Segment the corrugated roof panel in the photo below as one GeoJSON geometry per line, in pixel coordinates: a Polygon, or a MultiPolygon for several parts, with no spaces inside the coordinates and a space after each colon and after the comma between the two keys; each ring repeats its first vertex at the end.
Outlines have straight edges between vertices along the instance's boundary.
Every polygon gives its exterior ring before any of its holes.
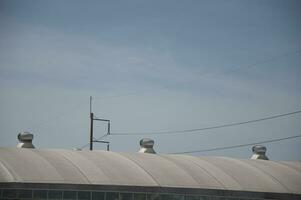
{"type": "MultiPolygon", "coordinates": [[[[86,175],[82,173],[82,169],[78,166],[78,164],[73,162],[72,158],[77,158],[84,163],[88,163],[86,161],[82,159],[77,155],[72,155],[73,151],[63,150],[55,150],[51,151],[47,150],[40,150],[36,152],[46,158],[52,166],[56,168],[56,169],[61,175],[66,182],[76,182],[82,184],[87,184],[91,183],[89,179],[86,175]]],[[[100,170],[98,169],[96,174],[94,175],[96,176],[100,176],[100,170]]],[[[93,171],[93,167],[90,163],[88,164],[92,172],[96,171],[93,171]]],[[[76,153],[76,151],[73,152],[76,153]]]]}
{"type": "Polygon", "coordinates": [[[190,156],[186,155],[185,158],[190,161],[197,164],[198,165],[202,168],[206,170],[210,175],[222,185],[224,186],[220,188],[231,190],[240,190],[242,189],[240,184],[234,179],[226,173],[218,166],[215,165],[209,161],[207,161],[202,157],[198,157],[190,156]]]}
{"type": "Polygon", "coordinates": [[[199,186],[197,182],[184,170],[182,169],[174,163],[157,154],[129,153],[123,153],[121,154],[132,160],[140,166],[144,170],[153,177],[153,178],[160,186],[173,187],[185,187],[198,188],[199,186]]]}
{"type": "Polygon", "coordinates": [[[290,162],[286,161],[278,161],[278,162],[287,166],[299,172],[300,174],[301,172],[301,162],[299,161],[288,161],[290,162]]]}
{"type": "Polygon", "coordinates": [[[278,182],[289,191],[293,193],[301,193],[301,173],[285,165],[278,162],[270,161],[259,160],[258,162],[250,162],[250,160],[246,160],[246,162],[263,171],[268,174],[275,180],[278,182]]]}
{"type": "Polygon", "coordinates": [[[188,156],[180,155],[182,156],[176,155],[161,155],[165,158],[173,162],[178,166],[187,172],[198,184],[199,188],[218,189],[225,187],[207,171],[201,166],[193,162],[186,158],[188,156]]]}
{"type": "Polygon", "coordinates": [[[12,182],[16,180],[16,179],[9,170],[5,167],[3,163],[2,164],[0,160],[0,180],[2,180],[6,182],[12,182]]]}
{"type": "Polygon", "coordinates": [[[9,148],[0,151],[0,157],[1,161],[12,173],[17,175],[18,181],[27,182],[64,182],[61,175],[57,172],[55,168],[49,163],[47,159],[35,153],[34,150],[30,149],[9,148]]]}
{"type": "Polygon", "coordinates": [[[70,162],[70,160],[59,153],[64,151],[60,151],[40,150],[35,150],[36,153],[42,157],[44,157],[52,167],[56,169],[57,173],[59,173],[62,178],[63,182],[75,182],[81,184],[88,184],[89,182],[86,178],[86,177],[82,175],[77,167],[77,166],[70,162]]]}
{"type": "Polygon", "coordinates": [[[258,160],[243,160],[230,158],[216,157],[198,157],[187,155],[170,155],[131,153],[119,153],[103,151],[91,151],[55,150],[23,149],[13,148],[0,148],[0,182],[57,183],[78,184],[142,186],[173,187],[230,190],[237,190],[263,192],[292,193],[301,194],[301,162],[281,162],[258,160]]]}
{"type": "MultiPolygon", "coordinates": [[[[259,191],[263,192],[267,190],[275,192],[279,192],[286,193],[290,192],[284,187],[276,181],[272,179],[269,175],[259,169],[254,167],[243,160],[239,160],[231,158],[218,157],[214,157],[210,158],[205,157],[201,158],[208,161],[213,164],[217,166],[230,176],[237,181],[243,190],[255,191],[259,191]]],[[[249,160],[252,162],[255,160],[249,160]]],[[[269,162],[268,160],[264,162],[269,162]]]]}
{"type": "MultiPolygon", "coordinates": [[[[130,160],[118,153],[103,151],[93,151],[93,153],[86,151],[77,151],[76,153],[85,157],[95,164],[102,172],[107,178],[108,181],[107,184],[131,185],[152,186],[157,186],[157,183],[140,167],[130,160]]],[[[80,166],[83,165],[80,163],[76,163],[80,166]]],[[[88,173],[86,170],[82,173],[88,173]]]]}

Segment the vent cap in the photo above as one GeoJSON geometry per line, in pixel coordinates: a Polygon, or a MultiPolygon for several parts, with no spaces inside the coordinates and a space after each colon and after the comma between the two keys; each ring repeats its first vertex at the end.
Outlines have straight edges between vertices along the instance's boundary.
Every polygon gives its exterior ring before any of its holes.
{"type": "Polygon", "coordinates": [[[153,148],[154,144],[154,140],[153,140],[149,138],[144,138],[140,140],[140,147],[141,147],[139,151],[139,153],[147,153],[156,154],[156,153],[153,148]]]}
{"type": "Polygon", "coordinates": [[[267,150],[265,146],[260,145],[256,145],[252,147],[252,150],[253,154],[251,158],[252,159],[256,159],[269,160],[267,156],[266,157],[266,152],[267,150]]]}
{"type": "Polygon", "coordinates": [[[19,142],[17,145],[18,148],[35,148],[33,144],[32,143],[33,138],[33,134],[32,134],[28,132],[22,132],[18,134],[18,138],[19,142]]]}

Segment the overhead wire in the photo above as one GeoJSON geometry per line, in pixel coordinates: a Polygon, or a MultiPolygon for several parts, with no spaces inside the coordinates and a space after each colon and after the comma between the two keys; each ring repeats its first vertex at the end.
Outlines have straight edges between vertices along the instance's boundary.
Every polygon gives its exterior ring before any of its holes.
{"type": "MultiPolygon", "coordinates": [[[[86,144],[78,148],[79,149],[83,149],[89,146],[91,144],[89,143],[86,144]]],[[[102,136],[97,138],[92,138],[95,140],[99,140],[104,138],[109,135],[106,135],[108,134],[102,136]]]]}
{"type": "MultiPolygon", "coordinates": [[[[282,53],[283,54],[279,54],[276,56],[261,60],[261,61],[256,62],[252,64],[246,65],[246,68],[251,68],[256,66],[259,65],[267,63],[272,62],[281,58],[283,58],[289,56],[293,54],[297,54],[297,53],[301,52],[301,49],[296,49],[298,50],[282,53]]],[[[230,71],[234,71],[238,69],[237,67],[237,69],[229,70],[230,71]]]]}
{"type": "MultiPolygon", "coordinates": [[[[252,120],[241,122],[226,124],[219,125],[215,126],[201,128],[193,129],[182,130],[170,131],[162,131],[138,133],[120,132],[111,133],[110,135],[116,136],[121,135],[157,135],[170,134],[193,133],[199,131],[214,129],[222,128],[226,127],[235,126],[262,121],[286,116],[296,114],[301,112],[301,111],[294,111],[296,112],[287,113],[268,117],[252,120]]],[[[298,53],[301,52],[301,49],[297,49],[297,50],[289,52],[284,53],[261,61],[260,62],[256,62],[247,66],[248,68],[252,67],[270,62],[272,62],[280,58],[286,57],[292,54],[298,53]]],[[[118,98],[124,96],[140,94],[137,92],[132,92],[134,93],[130,93],[122,95],[109,96],[109,98],[118,98]]],[[[84,145],[83,144],[82,148],[88,147],[89,143],[84,145]]],[[[104,135],[97,139],[99,139],[107,136],[109,135],[104,135]]],[[[103,99],[103,96],[102,98],[96,97],[96,99],[103,99]]]]}
{"type": "MultiPolygon", "coordinates": [[[[273,119],[287,116],[296,114],[301,113],[301,110],[296,111],[292,112],[276,115],[270,116],[268,117],[251,120],[240,122],[233,123],[220,125],[207,127],[194,129],[179,130],[175,131],[171,131],[151,132],[147,134],[148,133],[125,133],[112,133],[109,135],[107,134],[100,137],[95,140],[99,140],[105,137],[110,136],[116,136],[121,135],[119,136],[126,135],[160,135],[173,134],[190,133],[190,134],[196,131],[201,131],[213,129],[228,127],[232,126],[236,126],[250,123],[254,123],[262,121],[269,120],[273,119]]],[[[245,146],[253,145],[255,143],[250,143],[252,144],[234,145],[236,146],[225,147],[221,147],[226,149],[231,148],[235,148],[245,146]]],[[[83,149],[90,145],[87,143],[79,148],[79,149],[83,149]]],[[[213,148],[215,149],[201,150],[202,151],[208,151],[219,150],[219,148],[213,148]]],[[[264,142],[260,142],[262,143],[266,142],[265,140],[264,142]]],[[[289,138],[284,138],[287,139],[289,138]]]]}
{"type": "Polygon", "coordinates": [[[116,132],[111,133],[112,136],[116,136],[127,135],[160,135],[179,134],[200,134],[199,131],[200,131],[223,128],[227,127],[236,126],[263,121],[274,119],[296,114],[301,113],[301,110],[296,111],[287,113],[270,116],[262,118],[244,121],[231,123],[224,124],[206,127],[192,129],[176,130],[161,131],[145,132],[116,132]]]}
{"type": "Polygon", "coordinates": [[[171,153],[174,154],[179,154],[196,153],[200,153],[204,152],[217,151],[230,149],[243,147],[248,146],[262,144],[271,143],[286,140],[297,138],[301,137],[301,135],[294,135],[296,136],[292,136],[281,138],[268,140],[256,142],[243,144],[228,146],[213,148],[198,150],[187,151],[177,152],[171,153]]]}
{"type": "MultiPolygon", "coordinates": [[[[251,120],[240,122],[231,123],[227,124],[218,125],[214,126],[206,127],[194,129],[179,130],[171,131],[150,132],[138,133],[112,133],[109,135],[104,135],[96,139],[99,140],[108,136],[123,136],[130,135],[157,135],[176,134],[188,134],[186,133],[193,134],[200,134],[200,133],[196,131],[202,131],[206,130],[222,128],[234,126],[237,126],[250,123],[254,123],[262,121],[269,120],[273,119],[287,116],[296,114],[301,113],[301,110],[291,112],[262,118],[251,120]]],[[[87,143],[79,148],[79,149],[83,149],[90,145],[87,143]]]]}

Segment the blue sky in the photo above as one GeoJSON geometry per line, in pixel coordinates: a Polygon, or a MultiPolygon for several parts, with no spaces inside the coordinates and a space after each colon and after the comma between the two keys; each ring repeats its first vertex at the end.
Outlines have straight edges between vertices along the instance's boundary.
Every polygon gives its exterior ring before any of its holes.
{"type": "MultiPolygon", "coordinates": [[[[73,148],[87,144],[89,128],[89,96],[93,95],[93,111],[99,117],[112,119],[112,132],[149,132],[153,131],[190,129],[259,118],[271,115],[301,110],[301,86],[300,81],[301,65],[301,5],[300,1],[286,0],[249,1],[243,0],[221,1],[48,1],[10,1],[0,0],[0,7],[0,125],[1,129],[0,146],[16,146],[16,134],[23,129],[35,134],[34,144],[39,148],[73,148]]],[[[161,153],[185,151],[235,145],[301,134],[301,114],[289,117],[236,127],[212,130],[192,135],[150,136],[156,140],[156,150],[161,153]]],[[[266,145],[268,149],[268,156],[273,159],[292,160],[300,160],[301,139],[294,139],[266,145]]],[[[107,138],[111,143],[111,149],[115,151],[135,151],[139,150],[138,141],[144,136],[112,136],[107,138]]],[[[251,147],[194,155],[210,155],[248,158],[251,154],[251,147]]],[[[96,136],[101,136],[105,129],[103,123],[95,126],[96,136]]],[[[99,149],[105,149],[100,145],[95,146],[99,149]]]]}

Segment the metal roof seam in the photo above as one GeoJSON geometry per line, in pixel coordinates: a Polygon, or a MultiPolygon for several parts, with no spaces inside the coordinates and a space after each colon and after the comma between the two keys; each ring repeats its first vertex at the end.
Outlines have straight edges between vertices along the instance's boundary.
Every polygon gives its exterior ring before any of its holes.
{"type": "Polygon", "coordinates": [[[82,158],[87,160],[94,165],[97,169],[97,170],[101,171],[102,175],[103,175],[107,178],[105,179],[109,181],[110,179],[100,167],[96,164],[95,163],[92,159],[88,159],[90,158],[83,156],[85,155],[81,155],[81,151],[78,155],[82,157],[82,158]]]}
{"type": "MultiPolygon", "coordinates": [[[[203,170],[211,177],[219,183],[222,187],[222,188],[227,189],[225,185],[221,182],[213,175],[206,169],[194,161],[193,160],[189,160],[190,162],[194,163],[195,165],[203,170]]],[[[188,161],[188,160],[188,159],[184,157],[181,157],[184,159],[188,161]]]]}
{"type": "Polygon", "coordinates": [[[72,161],[59,151],[56,152],[60,155],[68,162],[73,166],[74,166],[76,170],[80,173],[89,184],[91,184],[90,180],[88,178],[81,170],[81,169],[78,168],[77,165],[72,162],[72,161]]]}
{"type": "Polygon", "coordinates": [[[165,188],[208,189],[227,191],[238,191],[287,194],[301,194],[301,163],[289,161],[270,161],[241,159],[222,157],[215,157],[184,155],[154,154],[133,153],[98,151],[91,151],[55,150],[4,148],[0,148],[0,180],[1,184],[25,184],[29,185],[34,184],[39,185],[46,184],[71,184],[76,187],[79,185],[90,185],[94,187],[113,187],[124,186],[128,187],[165,188]]]}
{"type": "MultiPolygon", "coordinates": [[[[259,172],[263,174],[267,177],[268,177],[275,183],[279,185],[283,188],[288,192],[290,192],[290,190],[286,190],[288,189],[282,185],[284,184],[282,184],[278,181],[272,178],[271,177],[271,176],[261,169],[260,169],[256,167],[255,167],[249,163],[247,162],[245,162],[242,160],[231,158],[226,157],[228,158],[226,158],[224,157],[220,159],[222,159],[231,160],[229,161],[234,162],[241,164],[239,165],[243,165],[254,169],[258,172],[257,173],[259,172]]],[[[268,162],[270,162],[269,160],[268,162]]]]}
{"type": "MultiPolygon", "coordinates": [[[[8,148],[7,155],[5,155],[10,157],[11,158],[6,161],[8,161],[8,165],[13,173],[18,175],[18,177],[17,181],[19,182],[23,182],[29,179],[33,180],[36,178],[33,176],[38,176],[42,174],[42,171],[47,170],[53,172],[52,176],[52,180],[55,176],[55,178],[61,178],[60,174],[58,173],[54,167],[50,164],[48,160],[39,155],[34,151],[38,151],[36,149],[22,148],[23,149],[17,148],[8,148]],[[27,164],[38,166],[40,166],[36,169],[31,167],[27,164]],[[23,173],[19,173],[20,168],[23,173]]],[[[41,180],[45,177],[41,176],[41,180]]]]}
{"type": "Polygon", "coordinates": [[[43,156],[39,154],[37,150],[35,149],[28,148],[28,151],[32,152],[34,154],[45,162],[50,166],[51,166],[52,169],[53,167],[53,171],[54,169],[56,173],[61,176],[61,175],[56,168],[56,167],[51,164],[48,159],[47,159],[43,156]]]}
{"type": "Polygon", "coordinates": [[[282,162],[280,163],[287,165],[285,166],[289,166],[289,167],[294,169],[300,173],[301,175],[301,161],[294,161],[296,162],[288,161],[279,161],[277,162],[282,162]]]}
{"type": "MultiPolygon", "coordinates": [[[[267,170],[260,169],[256,166],[250,163],[249,164],[253,166],[259,170],[263,172],[279,183],[281,185],[288,191],[291,193],[293,193],[293,191],[292,191],[278,180],[276,177],[266,171],[267,170]]],[[[271,161],[266,161],[269,162],[273,162],[271,161]]]]}
{"type": "Polygon", "coordinates": [[[148,174],[148,175],[157,185],[161,187],[160,183],[150,174],[152,173],[150,173],[139,164],[132,159],[128,157],[125,157],[127,156],[121,154],[120,152],[119,155],[133,163],[141,169],[147,174],[148,174]]]}
{"type": "Polygon", "coordinates": [[[290,169],[298,173],[300,173],[300,171],[298,171],[298,170],[294,168],[289,165],[287,165],[287,164],[283,162],[275,161],[275,163],[279,163],[277,164],[282,165],[289,168],[290,169]]]}
{"type": "Polygon", "coordinates": [[[194,182],[197,183],[199,185],[198,181],[192,176],[191,175],[191,174],[187,172],[184,168],[180,166],[175,162],[171,159],[166,156],[162,155],[159,155],[160,157],[165,159],[169,161],[170,162],[171,162],[176,165],[176,166],[182,170],[189,176],[193,179],[192,180],[196,181],[194,182]]]}
{"type": "Polygon", "coordinates": [[[2,168],[5,172],[5,173],[9,178],[10,176],[10,178],[13,182],[13,180],[17,180],[20,179],[16,177],[19,177],[17,175],[13,175],[12,171],[11,173],[9,169],[9,168],[6,167],[4,163],[0,160],[0,168],[2,168]]]}
{"type": "MultiPolygon", "coordinates": [[[[244,189],[240,186],[242,185],[238,183],[235,178],[232,177],[234,176],[232,176],[226,172],[221,168],[217,165],[208,161],[204,158],[201,160],[204,162],[206,162],[211,165],[215,167],[221,171],[226,175],[234,182],[236,183],[240,190],[244,189]]],[[[198,159],[201,159],[199,156],[198,159]]]]}

